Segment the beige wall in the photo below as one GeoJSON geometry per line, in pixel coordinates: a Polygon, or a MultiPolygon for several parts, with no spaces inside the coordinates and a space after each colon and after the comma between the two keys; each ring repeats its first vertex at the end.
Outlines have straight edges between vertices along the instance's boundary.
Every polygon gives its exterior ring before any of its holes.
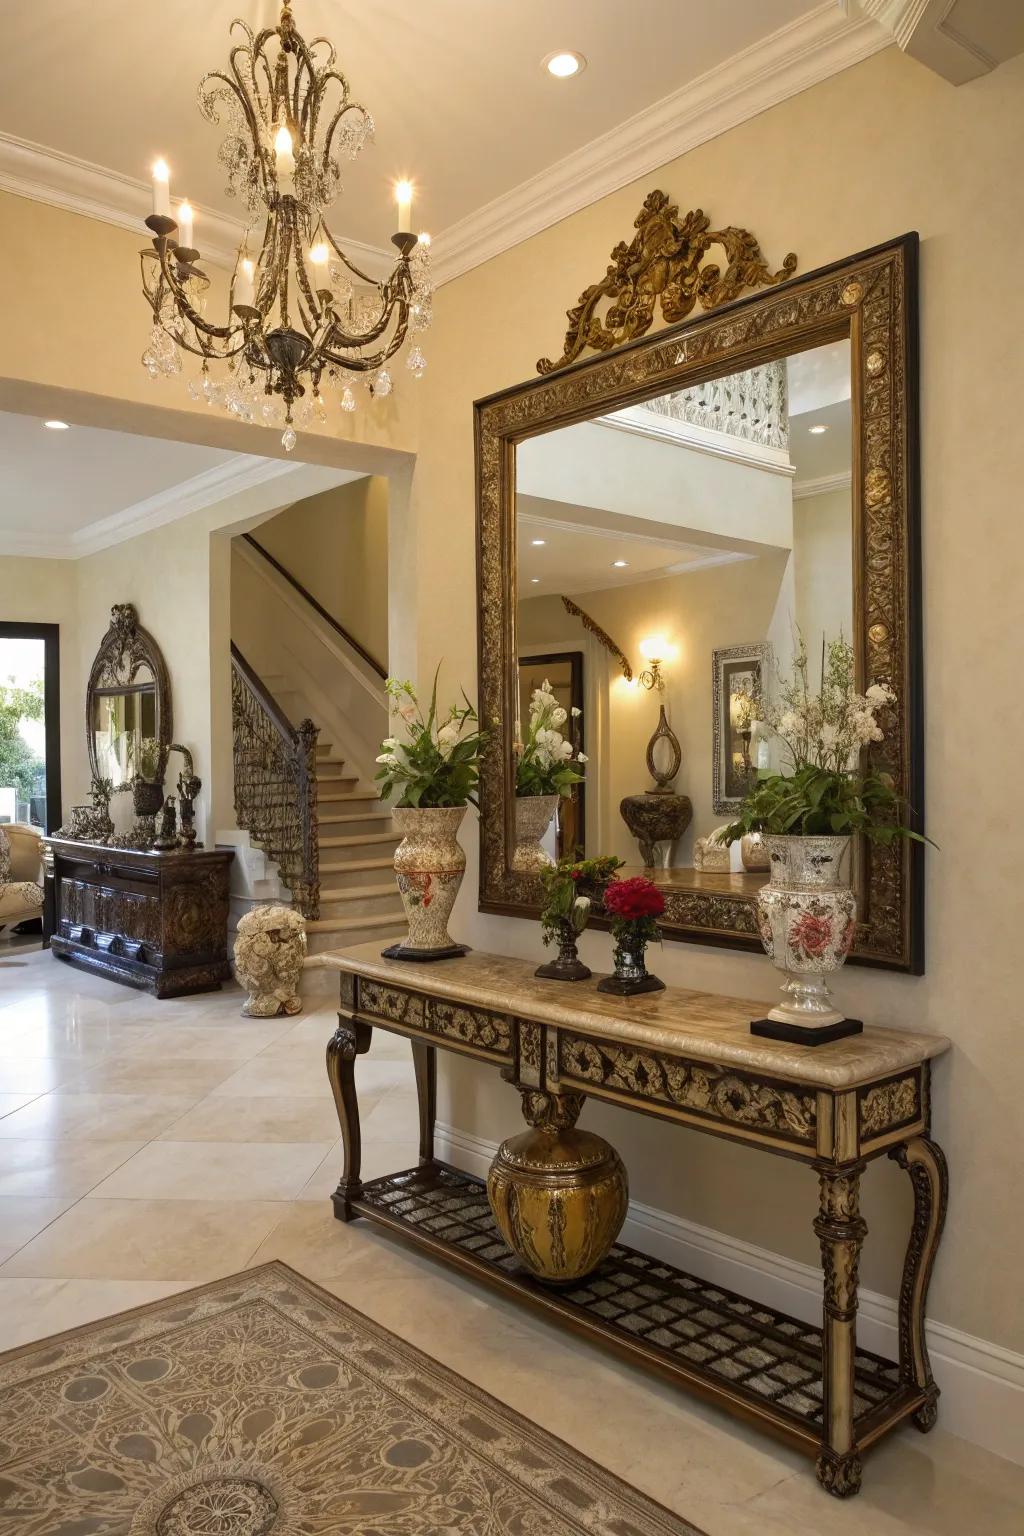
{"type": "MultiPolygon", "coordinates": [[[[752,228],[773,264],[792,248],[806,271],[916,227],[921,235],[924,589],[929,827],[942,848],[927,858],[928,974],[919,979],[850,968],[839,983],[844,1007],[878,1022],[950,1033],[955,1051],[936,1068],[935,1127],[952,1160],[950,1224],[935,1276],[932,1311],[942,1322],[1024,1350],[1017,1179],[1024,1077],[1020,1024],[1021,829],[1006,800],[986,787],[985,764],[1017,762],[1024,751],[1022,713],[1004,708],[1019,690],[1018,648],[1012,639],[1024,577],[1024,529],[1016,511],[1016,488],[1024,477],[1024,438],[1010,431],[993,398],[1021,392],[1021,285],[1001,273],[998,257],[1020,249],[1024,228],[1018,173],[1024,158],[1024,58],[956,90],[893,49],[797,97],[546,231],[440,290],[429,350],[424,438],[416,474],[418,579],[431,600],[420,611],[421,677],[438,657],[468,682],[475,674],[472,399],[533,375],[536,358],[559,346],[565,308],[604,271],[609,251],[630,229],[645,192],[660,185],[684,206],[706,207],[714,221],[752,228]]],[[[811,1228],[816,1183],[807,1169],[591,1105],[584,1122],[607,1131],[625,1156],[635,1197],[812,1263],[818,1258],[811,1228]]],[[[911,1209],[903,1175],[884,1159],[866,1178],[865,1284],[895,1293],[896,1255],[911,1209]]],[[[666,980],[756,998],[769,996],[775,980],[765,959],[669,943],[655,963],[666,980]]],[[[496,1140],[519,1121],[516,1097],[481,1067],[445,1063],[441,1114],[467,1130],[496,1140]]],[[[475,838],[465,831],[472,861],[453,929],[472,944],[535,956],[540,950],[536,925],[475,914],[475,838]]],[[[592,934],[583,946],[587,960],[608,964],[608,938],[592,934]]]]}
{"type": "Polygon", "coordinates": [[[823,635],[830,641],[842,635],[849,641],[852,634],[853,569],[852,564],[852,509],[850,488],[843,488],[813,496],[796,499],[793,504],[793,527],[796,616],[812,657],[819,652],[823,635]]]}
{"type": "Polygon", "coordinates": [[[386,670],[388,659],[388,481],[382,476],[370,476],[294,504],[260,526],[258,536],[260,542],[386,670]]]}
{"type": "MultiPolygon", "coordinates": [[[[430,364],[424,383],[395,396],[309,440],[308,455],[332,456],[343,438],[406,449],[415,447],[417,403],[426,424],[410,496],[393,507],[391,542],[392,667],[427,681],[441,656],[446,680],[474,685],[476,641],[472,400],[534,374],[535,360],[559,347],[566,307],[601,274],[651,186],[755,232],[772,264],[793,248],[804,272],[915,227],[921,234],[923,517],[929,827],[942,849],[927,858],[928,974],[913,979],[852,968],[839,981],[846,1009],[889,1025],[948,1032],[955,1049],[936,1069],[935,1127],[950,1156],[954,1181],[949,1226],[935,1276],[932,1312],[942,1322],[1024,1350],[1017,1178],[1024,1065],[1020,1034],[1021,830],[1010,801],[992,791],[993,765],[1015,764],[1024,753],[1024,714],[1005,705],[1019,693],[1019,662],[1013,634],[1024,577],[1024,530],[1015,505],[1024,473],[1024,441],[993,402],[1021,393],[1022,296],[1006,258],[1024,238],[1018,167],[1024,162],[1024,57],[956,90],[892,49],[771,110],[553,227],[440,290],[425,348],[430,364]]],[[[220,422],[185,404],[177,385],[150,385],[138,363],[147,328],[137,285],[136,237],[21,200],[1,198],[0,290],[7,294],[0,406],[27,410],[57,387],[84,392],[59,410],[69,420],[80,405],[96,422],[270,452],[270,433],[220,422]],[[88,273],[88,304],[68,274],[88,273]]],[[[813,1263],[814,1177],[804,1168],[592,1105],[585,1122],[605,1129],[624,1154],[636,1198],[813,1263]]],[[[910,1207],[904,1175],[884,1159],[866,1179],[864,1283],[893,1294],[910,1207]]],[[[442,1115],[469,1131],[496,1140],[520,1124],[516,1096],[485,1069],[445,1060],[442,1115]]],[[[774,977],[764,958],[669,943],[656,964],[667,980],[756,999],[770,994],[774,977]]],[[[476,914],[476,838],[469,822],[462,834],[471,863],[452,929],[475,945],[536,957],[540,950],[536,925],[476,914]]],[[[82,629],[84,647],[118,590],[100,594],[97,580],[82,629]]],[[[608,964],[608,938],[591,934],[583,946],[590,963],[608,964]]],[[[148,575],[135,567],[144,586],[143,621],[150,622],[148,575]]],[[[171,644],[189,644],[183,625],[171,644]]]]}
{"type": "Polygon", "coordinates": [[[84,732],[84,694],[79,687],[80,670],[75,569],[72,561],[2,556],[0,560],[0,619],[13,622],[36,623],[55,623],[59,625],[61,720],[61,768],[62,802],[65,818],[71,804],[80,799],[89,779],[84,732]]]}

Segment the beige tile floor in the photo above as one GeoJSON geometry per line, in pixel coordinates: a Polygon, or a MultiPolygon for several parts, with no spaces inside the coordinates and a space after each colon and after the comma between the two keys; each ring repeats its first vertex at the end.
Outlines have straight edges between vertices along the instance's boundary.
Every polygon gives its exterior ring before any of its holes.
{"type": "MultiPolygon", "coordinates": [[[[867,1461],[864,1492],[850,1503],[833,1503],[817,1488],[809,1463],[761,1435],[540,1321],[362,1222],[346,1227],[334,1221],[328,1198],[338,1178],[342,1151],[322,1059],[334,1012],[324,996],[313,997],[300,1020],[248,1021],[240,1018],[238,991],[163,1003],[73,970],[45,953],[0,951],[0,1350],[267,1260],[279,1257],[716,1536],[962,1536],[1020,1536],[1024,1528],[1024,1471],[938,1429],[926,1439],[909,1430],[884,1443],[867,1461]]],[[[356,1068],[364,1110],[364,1169],[371,1176],[415,1162],[415,1104],[407,1046],[381,1034],[356,1068]]]]}

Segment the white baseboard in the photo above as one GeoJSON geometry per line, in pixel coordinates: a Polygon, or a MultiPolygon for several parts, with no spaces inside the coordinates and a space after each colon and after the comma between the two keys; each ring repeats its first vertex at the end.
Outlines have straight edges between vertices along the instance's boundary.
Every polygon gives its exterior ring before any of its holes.
{"type": "MultiPolygon", "coordinates": [[[[622,1234],[627,1243],[723,1287],[757,1298],[806,1322],[818,1322],[821,1312],[820,1270],[632,1200],[622,1234]]],[[[942,1394],[939,1422],[945,1429],[1012,1461],[1024,1464],[1024,1356],[934,1321],[927,1328],[931,1363],[942,1394]]],[[[894,1359],[898,1356],[896,1300],[871,1291],[860,1290],[857,1337],[864,1347],[894,1359]]],[[[436,1127],[437,1153],[442,1159],[481,1177],[486,1175],[497,1145],[441,1122],[436,1127]]]]}

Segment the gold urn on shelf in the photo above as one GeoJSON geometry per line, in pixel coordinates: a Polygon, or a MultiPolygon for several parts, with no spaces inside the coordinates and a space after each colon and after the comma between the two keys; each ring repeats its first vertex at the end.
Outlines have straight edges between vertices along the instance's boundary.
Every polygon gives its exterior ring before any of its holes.
{"type": "Polygon", "coordinates": [[[628,1203],[628,1179],[617,1152],[600,1136],[574,1128],[584,1102],[584,1095],[569,1093],[558,1095],[520,1085],[524,1116],[533,1128],[501,1143],[486,1181],[493,1217],[506,1243],[534,1276],[550,1283],[572,1283],[594,1270],[609,1252],[624,1222],[628,1203]]]}

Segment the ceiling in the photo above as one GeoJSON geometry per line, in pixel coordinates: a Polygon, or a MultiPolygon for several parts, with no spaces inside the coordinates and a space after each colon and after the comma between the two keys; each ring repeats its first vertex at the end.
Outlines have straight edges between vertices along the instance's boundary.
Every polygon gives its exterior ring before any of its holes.
{"type": "MultiPolygon", "coordinates": [[[[394,224],[392,182],[407,175],[417,184],[414,224],[436,235],[490,207],[491,219],[503,212],[506,245],[511,226],[504,200],[527,190],[574,155],[602,168],[600,185],[584,177],[575,161],[545,191],[563,206],[546,208],[538,227],[605,192],[670,159],[690,145],[677,137],[684,129],[696,143],[886,44],[886,35],[849,0],[735,0],[716,6],[701,0],[635,0],[626,14],[609,0],[509,0],[294,0],[295,20],[307,40],[324,33],[336,46],[355,98],[365,103],[377,124],[376,141],[343,169],[344,191],[331,220],[338,234],[387,249],[394,224]],[[545,56],[560,49],[575,49],[587,58],[587,68],[574,79],[559,82],[540,67],[545,56]]],[[[204,0],[172,12],[155,0],[37,0],[6,8],[0,78],[0,145],[25,185],[112,172],[105,191],[81,186],[78,205],[93,212],[109,195],[135,228],[144,209],[126,197],[138,198],[158,154],[171,164],[173,194],[201,205],[195,233],[201,250],[202,208],[238,218],[238,202],[225,197],[217,150],[224,131],[200,118],[195,91],[202,74],[227,63],[230,21],[240,13],[254,27],[277,23],[278,0],[204,0]],[[59,157],[40,160],[38,145],[59,157]]],[[[16,190],[17,176],[0,174],[0,185],[16,190]]]]}
{"type": "Polygon", "coordinates": [[[33,540],[40,530],[68,540],[93,524],[238,459],[238,455],[198,446],[98,429],[73,427],[66,431],[47,430],[38,418],[0,412],[0,460],[5,468],[0,486],[0,535],[6,544],[19,538],[33,540]]]}

